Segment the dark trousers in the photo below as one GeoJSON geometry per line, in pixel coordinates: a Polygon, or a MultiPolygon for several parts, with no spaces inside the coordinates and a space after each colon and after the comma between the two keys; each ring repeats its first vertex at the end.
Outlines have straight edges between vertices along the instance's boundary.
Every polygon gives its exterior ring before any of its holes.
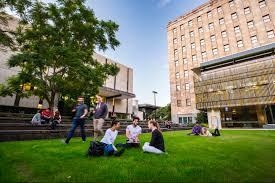
{"type": "Polygon", "coordinates": [[[213,134],[212,132],[212,136],[220,136],[220,133],[218,129],[216,128],[214,132],[213,134]]]}
{"type": "Polygon", "coordinates": [[[81,131],[82,140],[85,141],[86,141],[86,137],[84,127],[85,120],[84,119],[74,118],[72,121],[72,126],[69,133],[68,132],[67,138],[65,142],[68,143],[69,143],[70,139],[72,138],[76,128],[79,126],[77,125],[80,125],[81,131]]]}

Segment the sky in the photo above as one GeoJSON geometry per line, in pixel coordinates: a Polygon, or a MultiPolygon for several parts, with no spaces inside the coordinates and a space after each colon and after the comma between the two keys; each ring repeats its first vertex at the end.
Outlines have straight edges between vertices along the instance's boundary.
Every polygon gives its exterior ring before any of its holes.
{"type": "MultiPolygon", "coordinates": [[[[167,36],[166,29],[168,22],[176,18],[206,2],[208,0],[86,0],[86,4],[94,11],[96,16],[98,19],[115,21],[119,26],[119,30],[117,33],[117,38],[121,44],[115,50],[109,49],[104,52],[97,52],[115,61],[132,68],[134,73],[133,77],[134,93],[140,104],[146,103],[149,104],[154,104],[154,96],[152,91],[157,91],[156,102],[158,106],[164,106],[170,103],[170,86],[169,81],[168,58],[167,36]]],[[[46,3],[56,1],[54,0],[41,0],[46,3]]]]}
{"type": "Polygon", "coordinates": [[[110,49],[104,52],[101,52],[103,55],[132,68],[134,72],[134,92],[140,104],[145,103],[154,104],[153,90],[158,92],[157,97],[157,106],[163,106],[170,103],[170,87],[169,82],[167,36],[166,29],[168,22],[206,2],[206,0],[89,0],[85,3],[94,10],[95,14],[99,19],[115,21],[119,26],[119,30],[117,34],[117,39],[120,41],[121,45],[114,51],[110,49]]]}

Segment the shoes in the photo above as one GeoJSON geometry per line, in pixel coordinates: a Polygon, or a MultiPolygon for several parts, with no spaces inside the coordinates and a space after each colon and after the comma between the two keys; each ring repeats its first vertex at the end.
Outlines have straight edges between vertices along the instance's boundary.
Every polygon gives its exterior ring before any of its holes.
{"type": "Polygon", "coordinates": [[[67,145],[68,144],[63,138],[61,141],[62,143],[67,145]]]}

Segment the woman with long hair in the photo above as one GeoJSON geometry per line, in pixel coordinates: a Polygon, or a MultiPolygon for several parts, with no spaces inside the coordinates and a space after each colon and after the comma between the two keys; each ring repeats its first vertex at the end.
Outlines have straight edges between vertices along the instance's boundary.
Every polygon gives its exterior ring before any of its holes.
{"type": "Polygon", "coordinates": [[[150,143],[148,142],[145,143],[143,147],[143,151],[152,153],[161,154],[165,152],[165,149],[163,136],[160,130],[159,124],[155,121],[151,120],[148,123],[148,128],[152,131],[152,135],[150,143]]]}

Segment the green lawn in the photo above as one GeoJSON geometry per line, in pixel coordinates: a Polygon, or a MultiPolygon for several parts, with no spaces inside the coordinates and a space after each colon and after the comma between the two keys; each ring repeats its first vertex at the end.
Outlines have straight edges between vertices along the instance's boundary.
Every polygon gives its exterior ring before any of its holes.
{"type": "MultiPolygon", "coordinates": [[[[80,138],[73,138],[69,145],[61,144],[60,139],[50,140],[11,142],[0,143],[0,159],[1,163],[0,182],[15,182],[13,181],[28,182],[275,182],[275,131],[231,131],[222,131],[222,137],[208,137],[186,136],[187,131],[169,132],[164,133],[165,142],[168,155],[158,155],[142,153],[141,149],[134,149],[126,150],[124,154],[120,157],[110,157],[88,158],[84,155],[90,143],[83,144],[80,138]]],[[[151,134],[142,134],[142,142],[149,141],[151,134]]],[[[120,135],[116,142],[123,142],[124,137],[120,135]]]]}

